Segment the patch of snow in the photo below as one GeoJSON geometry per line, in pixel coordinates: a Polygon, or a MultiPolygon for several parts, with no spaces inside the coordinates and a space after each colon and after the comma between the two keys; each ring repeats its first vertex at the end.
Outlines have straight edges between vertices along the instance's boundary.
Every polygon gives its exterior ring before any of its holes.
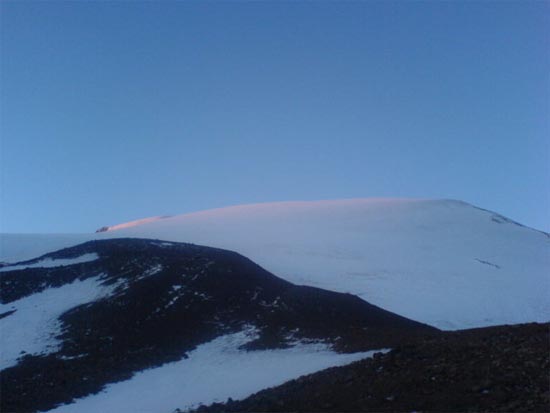
{"type": "MultiPolygon", "coordinates": [[[[177,296],[173,298],[164,306],[164,309],[167,309],[173,305],[181,296],[177,296]]],[[[155,313],[157,312],[156,310],[155,313]]]]}
{"type": "Polygon", "coordinates": [[[82,358],[83,357],[85,357],[89,354],[78,354],[80,355],[70,356],[65,356],[63,355],[58,357],[59,359],[64,360],[70,360],[82,358]]]}
{"type": "Polygon", "coordinates": [[[169,247],[174,246],[174,243],[170,242],[161,242],[154,244],[161,247],[169,247]]]}
{"type": "Polygon", "coordinates": [[[38,293],[33,294],[7,304],[0,304],[0,313],[16,310],[13,314],[0,319],[0,370],[17,364],[17,359],[23,355],[22,351],[29,355],[46,354],[58,351],[60,343],[56,336],[61,333],[61,324],[58,318],[65,312],[77,306],[91,302],[110,295],[116,286],[101,286],[102,275],[81,281],[77,280],[57,288],[49,288],[38,293]]]}
{"type": "Polygon", "coordinates": [[[188,354],[189,358],[137,373],[129,380],[108,385],[102,392],[53,409],[50,413],[68,413],[77,411],[81,413],[110,412],[124,413],[147,412],[171,412],[178,408],[183,410],[215,402],[224,402],[230,397],[235,400],[242,399],[260,390],[281,384],[289,380],[330,367],[344,365],[373,355],[376,351],[348,354],[339,354],[331,351],[329,346],[322,344],[299,344],[292,348],[272,350],[254,351],[239,350],[239,347],[257,337],[253,330],[249,329],[238,333],[223,336],[199,346],[188,354]]]}
{"type": "Polygon", "coordinates": [[[99,256],[95,253],[89,253],[73,258],[67,258],[59,259],[45,258],[35,263],[24,264],[16,265],[8,265],[0,268],[0,272],[12,271],[30,268],[49,268],[65,266],[89,262],[99,259],[99,256]]]}
{"type": "Polygon", "coordinates": [[[196,290],[193,295],[196,296],[197,296],[203,299],[203,300],[207,300],[211,298],[211,297],[206,294],[197,292],[196,290]]]}
{"type": "Polygon", "coordinates": [[[163,270],[163,268],[162,264],[156,264],[151,267],[142,273],[140,276],[136,277],[137,280],[139,280],[147,278],[156,274],[157,274],[163,270]]]}

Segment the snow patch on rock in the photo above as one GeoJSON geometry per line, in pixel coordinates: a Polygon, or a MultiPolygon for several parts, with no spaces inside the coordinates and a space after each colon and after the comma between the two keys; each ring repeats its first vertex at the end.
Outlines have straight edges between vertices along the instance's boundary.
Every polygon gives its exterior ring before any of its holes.
{"type": "Polygon", "coordinates": [[[101,411],[115,411],[119,413],[152,412],[171,412],[178,408],[185,410],[199,405],[225,401],[230,397],[236,400],[242,399],[262,389],[278,385],[292,379],[330,367],[344,365],[373,355],[382,350],[347,354],[334,353],[328,345],[320,343],[297,343],[294,347],[274,350],[250,351],[240,350],[241,346],[257,338],[257,332],[251,327],[240,332],[222,336],[199,346],[188,354],[188,358],[137,373],[129,380],[108,385],[101,393],[83,398],[49,411],[49,413],[93,413],[101,411]]]}
{"type": "Polygon", "coordinates": [[[45,355],[58,351],[60,343],[56,337],[61,333],[62,325],[58,318],[65,312],[77,306],[98,300],[109,295],[117,288],[118,284],[107,286],[102,285],[102,275],[82,280],[78,280],[60,287],[47,289],[6,304],[0,304],[0,314],[12,312],[12,313],[0,319],[0,370],[17,364],[19,357],[26,355],[45,355]]]}
{"type": "Polygon", "coordinates": [[[13,265],[5,265],[4,267],[0,268],[0,272],[19,270],[31,268],[51,268],[72,265],[94,261],[100,258],[96,253],[88,253],[74,258],[67,258],[55,259],[47,257],[37,262],[33,263],[13,265]]]}

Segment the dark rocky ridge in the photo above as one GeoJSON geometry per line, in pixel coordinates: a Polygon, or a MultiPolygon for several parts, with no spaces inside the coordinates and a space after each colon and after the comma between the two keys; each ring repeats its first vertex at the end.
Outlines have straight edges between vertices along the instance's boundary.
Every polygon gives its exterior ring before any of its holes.
{"type": "Polygon", "coordinates": [[[204,413],[241,412],[473,412],[550,412],[550,324],[525,324],[448,332],[413,344],[401,345],[386,354],[379,353],[372,359],[363,360],[346,366],[332,368],[288,382],[278,387],[261,391],[244,400],[201,407],[196,412],[204,413]]]}
{"type": "Polygon", "coordinates": [[[92,277],[100,277],[102,285],[113,285],[114,293],[102,299],[72,308],[60,317],[63,328],[59,337],[61,344],[59,351],[46,355],[24,355],[15,366],[2,370],[0,408],[1,412],[24,412],[49,409],[77,398],[100,391],[105,384],[130,378],[134,372],[180,359],[198,345],[221,335],[239,331],[246,325],[255,325],[260,331],[259,339],[246,345],[246,350],[289,346],[289,337],[300,339],[321,339],[333,344],[338,351],[367,350],[394,346],[440,333],[436,329],[383,310],[349,294],[341,294],[310,287],[297,286],[278,278],[239,254],[223,250],[187,244],[138,239],[114,239],[90,242],[55,252],[26,263],[34,263],[44,258],[75,258],[87,253],[97,253],[99,260],[52,268],[33,268],[0,272],[1,302],[8,303],[43,290],[92,277]]]}

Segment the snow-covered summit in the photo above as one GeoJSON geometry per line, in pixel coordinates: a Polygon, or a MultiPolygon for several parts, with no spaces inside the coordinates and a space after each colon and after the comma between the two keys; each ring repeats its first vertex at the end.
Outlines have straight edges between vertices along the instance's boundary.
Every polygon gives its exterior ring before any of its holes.
{"type": "MultiPolygon", "coordinates": [[[[548,234],[522,226],[500,215],[455,200],[387,199],[352,199],[348,200],[305,202],[281,202],[228,207],[152,220],[130,226],[115,226],[118,230],[80,236],[73,244],[88,238],[137,237],[186,242],[234,250],[248,257],[273,273],[295,283],[355,294],[374,304],[407,317],[445,329],[451,329],[550,320],[550,238],[548,234]]],[[[2,253],[7,261],[16,256],[15,250],[29,252],[27,259],[54,249],[46,249],[48,242],[58,248],[70,245],[68,237],[43,239],[39,243],[36,237],[3,237],[2,253]]]]}
{"type": "Polygon", "coordinates": [[[140,225],[147,223],[156,221],[161,219],[168,218],[167,216],[153,216],[155,217],[150,217],[131,221],[111,226],[104,226],[95,231],[98,233],[103,232],[114,231],[140,225]]]}

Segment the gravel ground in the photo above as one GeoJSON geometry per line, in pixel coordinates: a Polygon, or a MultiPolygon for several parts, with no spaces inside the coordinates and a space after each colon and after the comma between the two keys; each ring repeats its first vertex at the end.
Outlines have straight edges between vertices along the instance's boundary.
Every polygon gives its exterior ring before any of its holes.
{"type": "Polygon", "coordinates": [[[347,366],[328,369],[318,373],[302,377],[275,388],[264,390],[242,401],[231,401],[197,409],[199,413],[222,412],[380,412],[392,411],[405,412],[550,412],[550,324],[532,324],[502,326],[442,333],[439,337],[425,339],[413,344],[399,346],[387,354],[377,353],[374,358],[357,362],[347,366]]]}

